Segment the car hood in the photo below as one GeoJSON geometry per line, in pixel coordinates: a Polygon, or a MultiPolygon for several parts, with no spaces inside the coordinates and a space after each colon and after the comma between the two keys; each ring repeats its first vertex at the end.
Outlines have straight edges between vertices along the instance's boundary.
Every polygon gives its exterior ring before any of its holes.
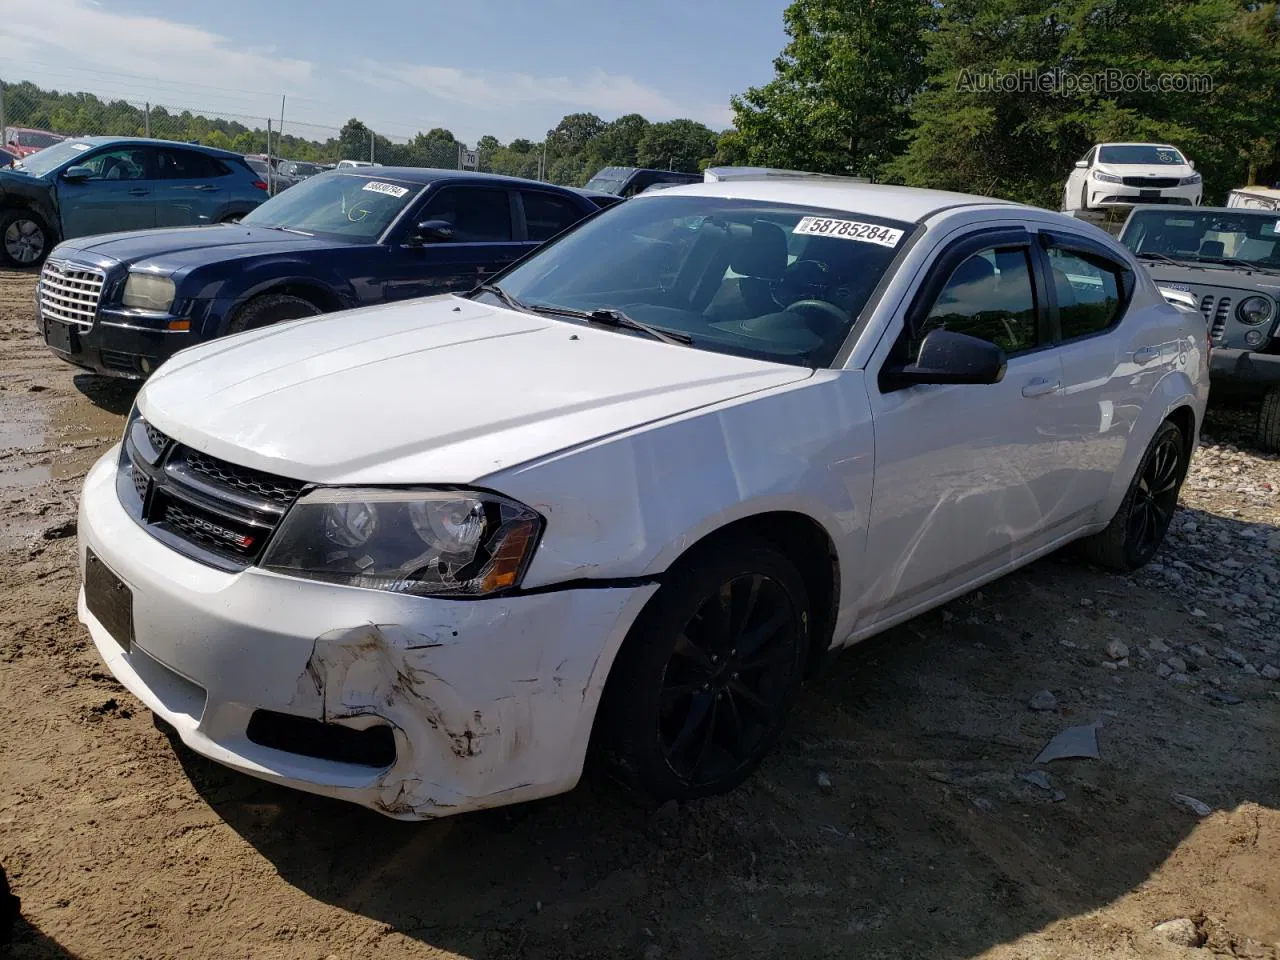
{"type": "Polygon", "coordinates": [[[1257,272],[1247,272],[1241,269],[1198,268],[1148,261],[1142,261],[1148,272],[1157,285],[1192,293],[1198,300],[1209,295],[1216,300],[1224,296],[1238,297],[1242,294],[1261,293],[1280,300],[1280,274],[1257,272]]]}
{"type": "Polygon", "coordinates": [[[1194,171],[1188,164],[1116,164],[1098,163],[1096,169],[1101,172],[1122,177],[1174,177],[1183,178],[1193,175],[1194,171]]]}
{"type": "Polygon", "coordinates": [[[206,453],[235,463],[302,480],[323,483],[468,483],[520,463],[702,407],[811,377],[810,369],[718,354],[491,306],[454,296],[441,297],[320,316],[215,341],[180,352],[151,377],[137,398],[140,413],[161,430],[206,453]]]}
{"type": "Polygon", "coordinates": [[[211,259],[225,260],[247,255],[263,255],[306,251],[348,246],[341,241],[330,240],[245,224],[216,224],[187,228],[165,228],[100,235],[70,241],[60,246],[58,256],[70,255],[77,260],[103,265],[110,263],[123,263],[169,273],[188,266],[206,263],[211,259]]]}

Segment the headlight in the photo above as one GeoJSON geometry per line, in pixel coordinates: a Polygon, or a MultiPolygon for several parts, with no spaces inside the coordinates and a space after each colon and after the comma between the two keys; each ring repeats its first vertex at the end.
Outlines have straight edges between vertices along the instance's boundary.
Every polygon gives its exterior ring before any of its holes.
{"type": "Polygon", "coordinates": [[[1266,322],[1272,318],[1274,311],[1274,305],[1268,298],[1257,296],[1252,296],[1245,299],[1239,304],[1238,313],[1240,320],[1244,323],[1252,325],[1258,325],[1266,322]]]}
{"type": "Polygon", "coordinates": [[[1095,170],[1092,175],[1094,179],[1101,182],[1114,183],[1122,183],[1123,179],[1121,177],[1108,174],[1095,170]]]}
{"type": "Polygon", "coordinates": [[[1200,173],[1195,173],[1187,177],[1181,178],[1179,181],[1179,185],[1192,185],[1201,183],[1202,177],[1200,173]]]}
{"type": "Polygon", "coordinates": [[[175,294],[175,286],[171,278],[142,273],[130,273],[125,284],[122,301],[125,306],[164,312],[168,310],[172,304],[175,294]]]}
{"type": "Polygon", "coordinates": [[[419,596],[486,595],[518,586],[538,541],[543,519],[525,506],[494,494],[459,491],[417,491],[331,488],[317,490],[303,497],[290,509],[262,561],[263,568],[291,576],[419,596]]]}

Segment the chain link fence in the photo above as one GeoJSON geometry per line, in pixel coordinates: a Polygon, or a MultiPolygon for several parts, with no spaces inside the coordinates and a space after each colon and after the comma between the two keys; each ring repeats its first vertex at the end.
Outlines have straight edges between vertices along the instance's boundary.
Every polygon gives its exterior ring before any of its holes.
{"type": "Polygon", "coordinates": [[[205,145],[264,159],[277,171],[282,160],[329,166],[343,160],[369,161],[386,166],[429,167],[447,169],[474,168],[478,165],[478,153],[451,139],[420,134],[414,137],[386,136],[354,119],[341,128],[291,119],[283,109],[278,117],[252,116],[170,102],[98,97],[91,93],[50,92],[27,82],[7,82],[0,76],[0,142],[10,153],[0,155],[0,165],[65,138],[101,135],[147,137],[205,145]]]}

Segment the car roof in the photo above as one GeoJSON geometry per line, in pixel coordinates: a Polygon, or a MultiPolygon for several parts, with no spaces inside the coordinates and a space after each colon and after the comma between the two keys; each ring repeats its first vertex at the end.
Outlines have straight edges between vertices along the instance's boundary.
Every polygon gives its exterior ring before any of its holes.
{"type": "Polygon", "coordinates": [[[1098,145],[1101,146],[1151,146],[1168,149],[1179,149],[1170,144],[1150,141],[1144,141],[1142,142],[1105,142],[1098,145]]]}
{"type": "Polygon", "coordinates": [[[819,207],[918,223],[942,210],[959,206],[990,205],[1018,207],[1022,205],[1007,201],[960,193],[892,185],[871,184],[840,180],[741,179],[737,180],[672,186],[653,193],[642,193],[630,201],[652,202],[675,196],[705,196],[743,199],[819,207]]]}
{"type": "Polygon", "coordinates": [[[181,141],[175,141],[156,138],[99,136],[89,136],[85,137],[67,137],[67,142],[86,143],[95,146],[114,145],[169,146],[198,151],[214,156],[231,159],[241,159],[243,155],[235,152],[209,146],[181,141]]]}
{"type": "Polygon", "coordinates": [[[434,168],[378,166],[370,167],[339,168],[332,171],[340,175],[387,178],[425,185],[440,180],[486,182],[498,185],[516,186],[526,188],[543,188],[561,192],[573,192],[569,188],[533,180],[474,171],[434,168]]]}

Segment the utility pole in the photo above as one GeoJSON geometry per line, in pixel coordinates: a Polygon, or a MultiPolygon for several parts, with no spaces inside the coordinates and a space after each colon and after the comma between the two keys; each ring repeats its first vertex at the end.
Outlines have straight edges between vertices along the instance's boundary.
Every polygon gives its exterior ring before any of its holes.
{"type": "Polygon", "coordinates": [[[268,191],[269,195],[274,195],[275,178],[273,174],[273,169],[271,163],[271,157],[272,121],[269,116],[266,120],[267,127],[266,142],[266,155],[268,191]]]}
{"type": "Polygon", "coordinates": [[[369,157],[371,163],[375,162],[375,145],[376,135],[374,131],[370,130],[370,152],[369,157]]]}
{"type": "Polygon", "coordinates": [[[0,82],[0,145],[4,144],[3,143],[7,128],[5,109],[5,99],[4,94],[5,86],[2,80],[0,82]]]}
{"type": "Polygon", "coordinates": [[[146,101],[145,106],[144,124],[145,136],[148,140],[151,136],[150,107],[150,103],[146,101]]]}
{"type": "Polygon", "coordinates": [[[283,137],[286,95],[282,94],[281,110],[280,115],[280,124],[277,133],[278,137],[283,137]]]}

